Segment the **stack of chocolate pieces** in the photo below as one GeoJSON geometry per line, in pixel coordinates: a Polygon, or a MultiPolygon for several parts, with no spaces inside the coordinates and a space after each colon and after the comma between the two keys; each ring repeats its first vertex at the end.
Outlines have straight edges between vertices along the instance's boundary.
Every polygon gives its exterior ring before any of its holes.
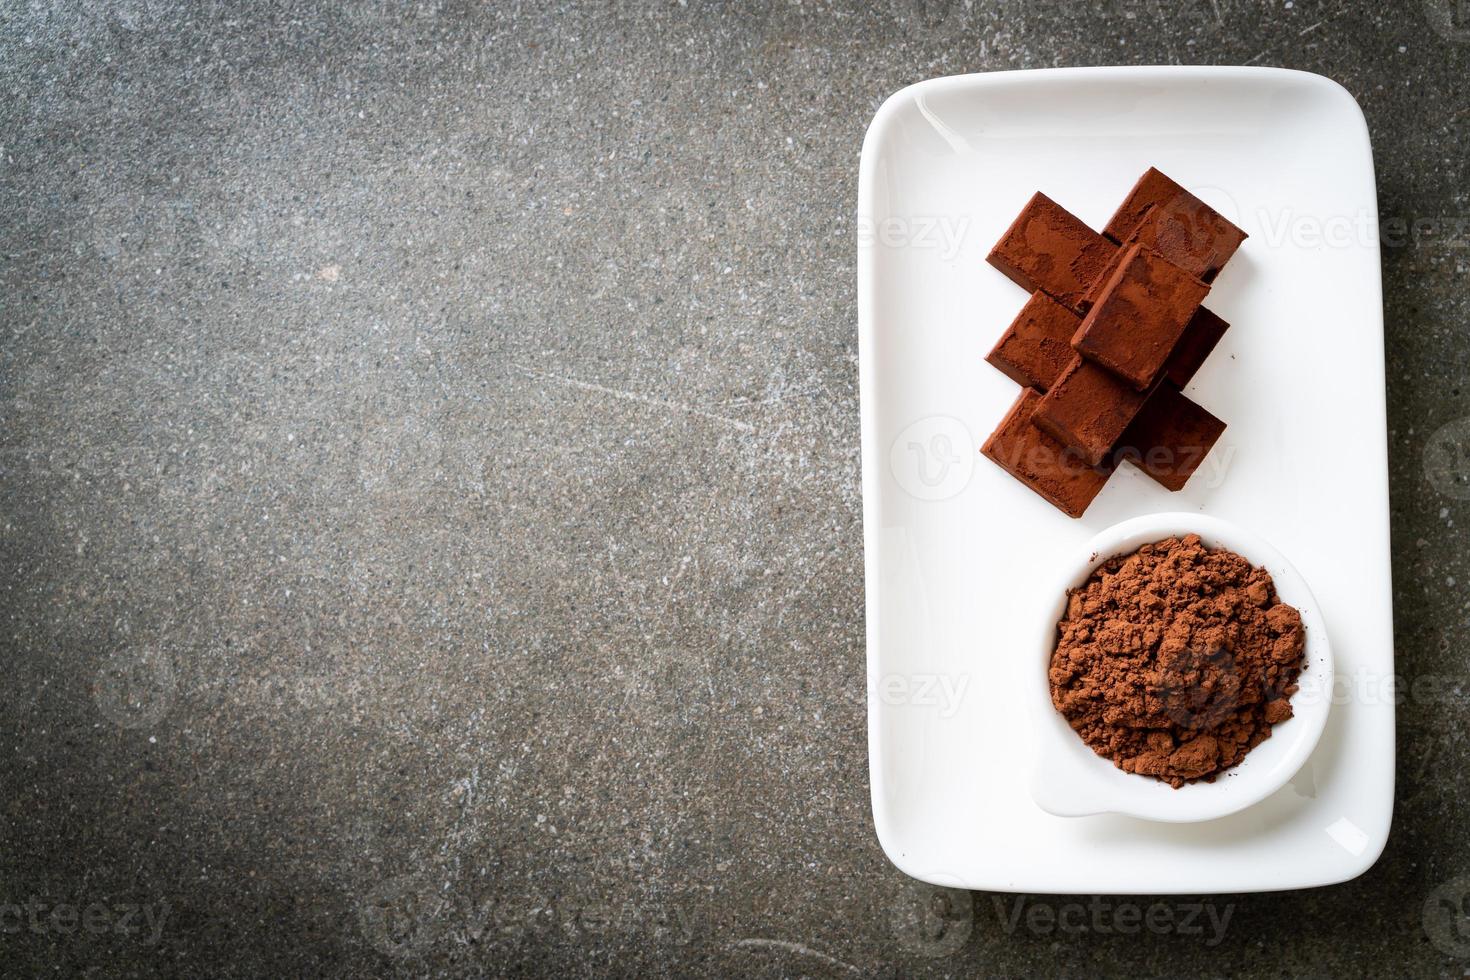
{"type": "Polygon", "coordinates": [[[1181,392],[1229,326],[1200,304],[1221,269],[1247,236],[1243,231],[1161,172],[1151,168],[1139,181],[1100,234],[1041,193],[1036,193],[988,256],[989,262],[1032,295],[986,359],[1024,389],[981,452],[1071,517],[1080,517],[1120,462],[1127,459],[1169,490],[1181,490],[1224,430],[1225,424],[1181,392]]]}

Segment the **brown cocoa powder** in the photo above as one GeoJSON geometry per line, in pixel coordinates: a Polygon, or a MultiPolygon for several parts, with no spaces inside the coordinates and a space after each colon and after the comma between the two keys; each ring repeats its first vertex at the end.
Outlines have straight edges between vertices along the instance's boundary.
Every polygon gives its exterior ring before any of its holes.
{"type": "Polygon", "coordinates": [[[1272,726],[1293,716],[1290,703],[1303,663],[1305,632],[1297,609],[1279,601],[1270,575],[1231,551],[1206,549],[1197,535],[1159,541],[1103,563],[1081,587],[1071,590],[1049,669],[1053,704],[1090,748],[1123,770],[1164,780],[1176,788],[1192,781],[1212,781],[1270,735],[1272,726]]]}

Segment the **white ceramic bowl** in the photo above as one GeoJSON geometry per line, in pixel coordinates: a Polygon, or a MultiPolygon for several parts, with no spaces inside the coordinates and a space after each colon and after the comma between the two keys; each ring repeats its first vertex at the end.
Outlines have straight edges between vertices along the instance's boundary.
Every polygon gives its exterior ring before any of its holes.
{"type": "Polygon", "coordinates": [[[1184,513],[1162,513],[1131,519],[1104,530],[1068,561],[1053,588],[1057,600],[1050,616],[1038,625],[1035,668],[1027,670],[1027,696],[1032,705],[1038,742],[1030,794],[1043,811],[1071,818],[1111,812],[1165,822],[1197,822],[1219,818],[1251,806],[1283,787],[1307,761],[1324,729],[1331,700],[1333,665],[1327,634],[1316,601],[1302,577],[1280,553],[1259,536],[1220,518],[1184,513]],[[1305,629],[1305,660],[1298,694],[1291,699],[1295,716],[1273,727],[1272,736],[1251,750],[1237,766],[1220,774],[1213,783],[1197,782],[1175,789],[1158,779],[1125,772],[1097,755],[1072,729],[1051,702],[1048,668],[1056,641],[1056,625],[1065,613],[1067,590],[1081,585],[1105,560],[1132,552],[1146,543],[1195,532],[1207,547],[1228,549],[1271,573],[1279,599],[1299,609],[1305,629]]]}

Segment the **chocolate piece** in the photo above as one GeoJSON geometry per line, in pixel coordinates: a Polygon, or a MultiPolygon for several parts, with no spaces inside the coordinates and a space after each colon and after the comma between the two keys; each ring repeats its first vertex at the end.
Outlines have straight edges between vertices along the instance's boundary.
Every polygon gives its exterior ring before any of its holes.
{"type": "Polygon", "coordinates": [[[1165,364],[1164,373],[1166,379],[1182,389],[1187,385],[1215,347],[1228,327],[1228,323],[1202,305],[1196,312],[1165,364]]]}
{"type": "Polygon", "coordinates": [[[1065,446],[1079,454],[1089,465],[1098,465],[1105,459],[1150,396],[1134,390],[1129,384],[1106,369],[1077,355],[1038,405],[1033,417],[1034,424],[1065,446]]]}
{"type": "Polygon", "coordinates": [[[1202,462],[1225,429],[1225,423],[1181,393],[1173,384],[1164,381],[1155,391],[1127,429],[1111,457],[1114,465],[1126,459],[1171,491],[1181,490],[1202,462]]]}
{"type": "Polygon", "coordinates": [[[1036,291],[985,359],[1021,386],[1046,391],[1076,355],[1069,344],[1079,324],[1079,318],[1071,311],[1042,292],[1036,291]]]}
{"type": "Polygon", "coordinates": [[[1212,282],[1247,236],[1245,232],[1166,175],[1151,167],[1140,179],[1105,227],[1103,235],[1120,244],[1137,242],[1153,248],[1170,261],[1206,282],[1212,282]]]}
{"type": "Polygon", "coordinates": [[[1071,345],[1081,354],[1115,371],[1141,391],[1153,384],[1210,287],[1143,246],[1133,244],[1075,334],[1071,345]]]}
{"type": "Polygon", "coordinates": [[[1118,247],[1038,191],[1028,202],[1018,217],[987,256],[987,261],[1029,292],[1043,291],[1063,305],[1079,313],[1083,312],[1080,304],[1088,290],[1101,275],[1118,247]]]}
{"type": "Polygon", "coordinates": [[[1086,465],[1079,457],[1032,424],[1032,416],[1042,397],[1035,391],[1025,388],[995,432],[985,442],[981,452],[1036,493],[1070,516],[1080,517],[1107,481],[1110,471],[1086,465]]]}

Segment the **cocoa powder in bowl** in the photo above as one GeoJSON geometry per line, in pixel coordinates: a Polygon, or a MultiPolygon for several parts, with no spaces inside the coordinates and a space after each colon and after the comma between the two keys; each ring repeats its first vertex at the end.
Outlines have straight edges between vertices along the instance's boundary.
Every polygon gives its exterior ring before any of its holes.
{"type": "Polygon", "coordinates": [[[1093,750],[1125,771],[1162,779],[1176,788],[1193,781],[1212,781],[1270,735],[1272,726],[1293,716],[1290,702],[1303,666],[1305,635],[1298,609],[1279,601],[1270,575],[1233,552],[1206,548],[1197,535],[1166,539],[1104,562],[1083,585],[1070,591],[1049,670],[1053,705],[1093,750]]]}

